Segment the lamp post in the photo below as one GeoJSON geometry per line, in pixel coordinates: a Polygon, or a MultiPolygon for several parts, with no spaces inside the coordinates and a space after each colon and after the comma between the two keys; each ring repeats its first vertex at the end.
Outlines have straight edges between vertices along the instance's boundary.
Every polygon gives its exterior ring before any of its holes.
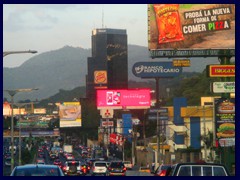
{"type": "Polygon", "coordinates": [[[35,50],[29,50],[27,51],[4,51],[3,53],[3,57],[4,57],[10,54],[17,54],[26,53],[30,53],[34,54],[38,52],[35,50]]]}
{"type": "Polygon", "coordinates": [[[14,95],[19,92],[30,92],[34,90],[39,90],[35,88],[36,89],[31,88],[33,89],[22,89],[6,90],[3,91],[9,92],[8,93],[11,97],[11,106],[12,110],[11,115],[11,171],[13,170],[14,166],[14,148],[13,150],[14,146],[14,128],[13,113],[13,107],[14,99],[14,95]]]}
{"type": "Polygon", "coordinates": [[[19,109],[19,165],[21,165],[21,114],[20,107],[30,104],[33,104],[31,103],[14,103],[14,105],[16,105],[19,109]]]}

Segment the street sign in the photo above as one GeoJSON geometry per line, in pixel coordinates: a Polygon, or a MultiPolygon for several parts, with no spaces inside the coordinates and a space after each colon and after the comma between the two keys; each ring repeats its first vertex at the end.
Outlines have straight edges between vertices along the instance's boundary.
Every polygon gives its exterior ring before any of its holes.
{"type": "Polygon", "coordinates": [[[167,116],[159,116],[153,115],[149,115],[148,118],[150,120],[157,120],[158,117],[158,120],[167,120],[170,118],[167,116]]]}
{"type": "Polygon", "coordinates": [[[168,108],[159,108],[155,109],[149,109],[149,113],[167,113],[168,112],[168,108]]]}

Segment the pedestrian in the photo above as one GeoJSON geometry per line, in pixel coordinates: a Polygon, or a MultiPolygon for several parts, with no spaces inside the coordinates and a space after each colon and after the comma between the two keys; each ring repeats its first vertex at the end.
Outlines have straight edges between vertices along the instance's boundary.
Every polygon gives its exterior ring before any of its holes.
{"type": "Polygon", "coordinates": [[[152,162],[152,172],[156,171],[155,170],[155,162],[152,162]]]}
{"type": "Polygon", "coordinates": [[[150,166],[148,162],[147,163],[147,168],[150,168],[150,166]]]}

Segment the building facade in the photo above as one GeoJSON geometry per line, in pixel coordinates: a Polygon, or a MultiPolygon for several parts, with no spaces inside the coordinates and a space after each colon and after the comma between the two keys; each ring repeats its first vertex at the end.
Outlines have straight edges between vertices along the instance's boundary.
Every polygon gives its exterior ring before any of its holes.
{"type": "Polygon", "coordinates": [[[96,89],[128,89],[128,60],[127,41],[127,37],[126,30],[118,29],[112,29],[106,28],[104,29],[94,29],[92,32],[92,57],[88,57],[88,73],[86,77],[86,92],[87,98],[91,99],[95,99],[96,93],[96,89]]]}

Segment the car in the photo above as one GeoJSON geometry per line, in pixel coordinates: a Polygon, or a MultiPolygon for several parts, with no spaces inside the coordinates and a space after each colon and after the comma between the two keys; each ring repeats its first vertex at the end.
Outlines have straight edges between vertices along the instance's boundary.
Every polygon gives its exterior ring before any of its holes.
{"type": "Polygon", "coordinates": [[[11,152],[7,152],[5,153],[4,154],[4,159],[9,158],[7,157],[11,157],[11,152]]]}
{"type": "Polygon", "coordinates": [[[108,169],[108,175],[111,176],[126,176],[126,173],[127,169],[122,161],[113,161],[109,164],[108,169]]]}
{"type": "Polygon", "coordinates": [[[53,163],[55,165],[59,166],[61,169],[63,165],[61,161],[59,160],[61,159],[55,159],[53,163]]]}
{"type": "Polygon", "coordinates": [[[11,157],[7,157],[5,160],[5,165],[7,166],[11,166],[11,157]]]}
{"type": "Polygon", "coordinates": [[[133,166],[133,164],[129,161],[123,161],[124,164],[127,169],[128,170],[132,170],[133,166]]]}
{"type": "Polygon", "coordinates": [[[179,163],[172,165],[172,167],[169,173],[169,176],[230,176],[229,172],[226,167],[222,164],[212,163],[208,163],[202,162],[204,163],[179,163]]]}
{"type": "Polygon", "coordinates": [[[96,161],[93,163],[92,170],[92,176],[99,174],[106,175],[107,175],[108,166],[106,161],[96,161]]]}
{"type": "Polygon", "coordinates": [[[85,173],[84,173],[82,165],[80,161],[76,161],[75,160],[71,161],[66,161],[62,168],[62,170],[64,174],[64,175],[69,176],[78,176],[87,174],[85,173]]]}
{"type": "Polygon", "coordinates": [[[93,165],[93,163],[97,160],[95,159],[86,159],[85,164],[86,162],[87,169],[87,173],[89,173],[93,165]]]}
{"type": "Polygon", "coordinates": [[[81,155],[82,158],[87,158],[89,153],[87,152],[82,152],[81,155]]]}
{"type": "Polygon", "coordinates": [[[50,159],[54,160],[58,158],[58,155],[56,154],[50,154],[50,159]]]}
{"type": "Polygon", "coordinates": [[[16,166],[11,173],[10,176],[64,176],[63,172],[62,171],[58,166],[54,165],[47,165],[33,164],[30,164],[26,165],[16,166]]]}
{"type": "Polygon", "coordinates": [[[151,173],[150,168],[143,166],[142,165],[139,169],[139,172],[142,172],[151,173]]]}
{"type": "Polygon", "coordinates": [[[38,152],[38,157],[41,158],[45,158],[45,154],[42,150],[41,152],[38,152]]]}
{"type": "Polygon", "coordinates": [[[36,164],[45,164],[45,159],[43,158],[37,158],[36,160],[36,164]]]}
{"type": "Polygon", "coordinates": [[[65,156],[65,157],[67,161],[70,160],[74,160],[74,156],[70,153],[67,153],[65,156]]]}
{"type": "Polygon", "coordinates": [[[158,167],[157,168],[153,174],[155,175],[153,176],[168,176],[168,175],[170,171],[172,166],[167,164],[163,164],[158,167]]]}

